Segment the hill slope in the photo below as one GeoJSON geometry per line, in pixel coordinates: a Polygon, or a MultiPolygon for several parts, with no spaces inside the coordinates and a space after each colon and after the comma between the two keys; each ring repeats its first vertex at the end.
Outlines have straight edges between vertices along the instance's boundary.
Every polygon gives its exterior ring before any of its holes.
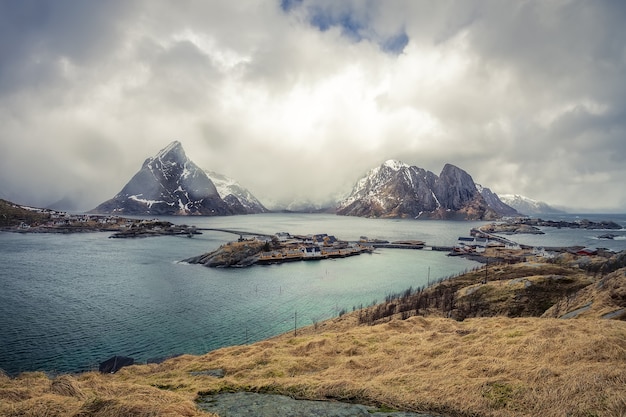
{"type": "Polygon", "coordinates": [[[131,366],[111,375],[91,373],[73,376],[63,375],[51,380],[41,373],[26,374],[14,379],[0,376],[0,416],[51,415],[107,416],[130,415],[196,416],[205,415],[195,408],[195,403],[207,394],[240,390],[284,394],[298,398],[349,401],[411,411],[438,413],[449,416],[621,416],[626,410],[623,393],[626,329],[625,322],[610,320],[584,320],[484,318],[460,322],[448,319],[415,317],[404,320],[397,319],[374,326],[357,326],[353,316],[346,316],[313,328],[302,329],[296,337],[290,334],[251,345],[224,348],[199,357],[182,356],[157,365],[131,366]],[[222,369],[226,375],[221,380],[210,375],[209,370],[222,369]]]}
{"type": "Polygon", "coordinates": [[[46,221],[50,218],[50,214],[45,209],[29,209],[8,201],[0,199],[0,227],[13,226],[18,226],[22,222],[29,224],[34,224],[46,221]]]}

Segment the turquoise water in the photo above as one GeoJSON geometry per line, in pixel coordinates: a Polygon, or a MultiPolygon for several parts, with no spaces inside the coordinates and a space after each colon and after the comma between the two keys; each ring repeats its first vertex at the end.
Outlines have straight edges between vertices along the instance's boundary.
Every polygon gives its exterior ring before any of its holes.
{"type": "MultiPolygon", "coordinates": [[[[0,233],[0,368],[11,374],[27,371],[68,372],[96,369],[100,361],[114,355],[132,356],[141,363],[151,358],[183,353],[199,354],[224,346],[250,343],[336,316],[341,311],[383,300],[387,294],[426,284],[430,280],[459,273],[477,266],[475,262],[427,250],[379,250],[375,253],[342,259],[255,267],[243,269],[213,269],[178,262],[183,259],[212,250],[238,237],[220,232],[206,232],[191,239],[184,237],[163,237],[139,239],[109,239],[107,232],[69,235],[0,233]]],[[[483,223],[395,220],[376,220],[328,215],[266,214],[215,218],[167,218],[171,221],[207,227],[231,228],[270,233],[285,231],[296,234],[327,233],[349,241],[363,236],[385,239],[421,239],[432,245],[453,245],[459,235],[467,235],[471,227],[483,223]]]]}

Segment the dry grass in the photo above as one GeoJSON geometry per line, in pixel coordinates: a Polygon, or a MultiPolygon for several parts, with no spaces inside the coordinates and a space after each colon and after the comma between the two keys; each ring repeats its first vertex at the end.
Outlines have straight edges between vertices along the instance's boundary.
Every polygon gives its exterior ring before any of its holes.
{"type": "Polygon", "coordinates": [[[221,349],[200,357],[184,356],[159,365],[127,368],[117,373],[116,378],[164,387],[189,394],[239,390],[281,393],[299,398],[338,399],[392,407],[405,410],[438,412],[458,416],[620,416],[626,414],[626,323],[617,321],[581,320],[482,318],[457,322],[449,319],[413,317],[404,321],[398,320],[375,326],[354,326],[354,317],[341,317],[325,330],[306,328],[297,336],[287,335],[250,345],[221,349]],[[188,372],[219,368],[226,370],[226,378],[190,377],[188,372]],[[335,323],[338,330],[330,330],[335,323]]]}
{"type": "Polygon", "coordinates": [[[387,302],[362,310],[359,317],[362,323],[372,324],[388,320],[390,316],[398,315],[404,319],[412,315],[450,317],[460,320],[472,317],[506,316],[511,317],[539,317],[555,304],[575,294],[582,289],[594,284],[595,278],[590,274],[577,268],[536,261],[513,264],[494,264],[469,272],[457,277],[445,280],[430,287],[400,294],[394,299],[388,298],[387,302]]]}
{"type": "Polygon", "coordinates": [[[199,394],[235,390],[246,390],[287,394],[298,398],[339,399],[408,410],[437,412],[453,416],[626,416],[626,322],[606,320],[583,320],[483,318],[459,322],[448,319],[415,317],[373,326],[355,326],[356,319],[348,315],[326,323],[325,328],[305,328],[296,336],[289,334],[247,346],[237,346],[218,350],[202,356],[181,356],[157,365],[144,365],[125,368],[112,376],[89,373],[74,376],[64,375],[51,380],[41,373],[26,374],[14,379],[0,378],[0,416],[193,416],[206,415],[196,409],[193,401],[199,394]],[[222,379],[204,375],[192,376],[189,372],[223,368],[227,375],[222,379]]]}
{"type": "Polygon", "coordinates": [[[183,395],[170,391],[166,391],[137,382],[125,382],[113,376],[94,373],[87,373],[74,376],[64,375],[50,380],[44,373],[25,373],[13,379],[4,376],[0,377],[0,416],[41,417],[74,416],[79,417],[96,416],[100,417],[125,416],[151,417],[158,416],[199,416],[208,414],[199,412],[189,395],[183,395]]]}
{"type": "Polygon", "coordinates": [[[544,317],[559,317],[569,312],[588,306],[588,309],[580,313],[579,317],[583,318],[596,317],[601,317],[606,314],[618,311],[625,311],[625,312],[615,318],[626,319],[626,273],[624,269],[620,269],[599,279],[591,285],[583,289],[572,296],[564,298],[557,303],[544,313],[544,317]]]}

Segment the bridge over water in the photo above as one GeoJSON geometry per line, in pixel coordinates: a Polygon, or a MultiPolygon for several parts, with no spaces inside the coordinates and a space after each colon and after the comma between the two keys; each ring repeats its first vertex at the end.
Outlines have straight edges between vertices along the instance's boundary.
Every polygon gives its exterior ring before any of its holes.
{"type": "Polygon", "coordinates": [[[233,234],[240,236],[254,236],[267,237],[271,237],[274,235],[269,234],[254,232],[238,230],[233,229],[215,228],[196,228],[197,231],[214,231],[233,234]]]}

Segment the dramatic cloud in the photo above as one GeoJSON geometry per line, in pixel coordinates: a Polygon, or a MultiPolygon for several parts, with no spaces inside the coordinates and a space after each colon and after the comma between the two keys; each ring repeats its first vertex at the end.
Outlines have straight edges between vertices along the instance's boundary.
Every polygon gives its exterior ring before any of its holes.
{"type": "Polygon", "coordinates": [[[616,1],[550,0],[504,1],[431,1],[393,0],[382,2],[349,0],[147,1],[6,0],[0,3],[0,197],[27,204],[45,205],[67,196],[80,196],[84,210],[116,194],[147,158],[174,140],[181,140],[189,156],[200,166],[234,177],[269,205],[306,198],[323,203],[349,191],[354,182],[369,169],[393,158],[439,173],[445,162],[457,165],[497,193],[515,193],[580,210],[626,210],[626,83],[626,7],[616,1]]]}

